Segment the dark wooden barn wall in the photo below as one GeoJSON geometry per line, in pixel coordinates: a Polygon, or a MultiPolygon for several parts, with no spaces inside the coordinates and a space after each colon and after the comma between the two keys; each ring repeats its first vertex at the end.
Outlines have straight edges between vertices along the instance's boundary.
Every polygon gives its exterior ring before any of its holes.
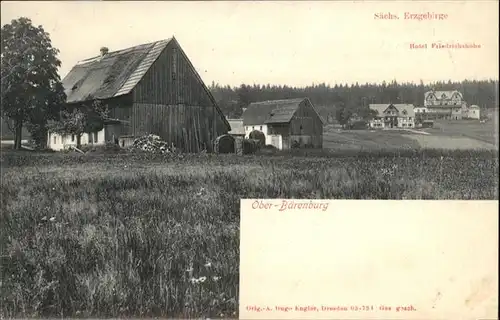
{"type": "Polygon", "coordinates": [[[107,104],[109,112],[109,118],[123,120],[124,124],[107,125],[105,132],[105,140],[108,142],[113,142],[113,137],[128,136],[133,135],[133,129],[130,124],[132,119],[132,106],[133,104],[132,95],[126,95],[106,100],[105,103],[107,104]]]}
{"type": "Polygon", "coordinates": [[[172,42],[166,48],[133,91],[133,120],[132,129],[133,134],[152,133],[158,134],[167,141],[172,142],[179,148],[186,147],[186,151],[193,152],[198,152],[203,142],[207,149],[211,151],[213,142],[218,136],[228,132],[222,116],[216,109],[202,84],[191,69],[188,62],[183,56],[176,43],[172,42]]]}
{"type": "Polygon", "coordinates": [[[270,134],[275,135],[273,134],[281,135],[284,137],[286,137],[290,135],[290,124],[288,123],[278,123],[276,124],[269,124],[268,127],[268,134],[270,134]]]}
{"type": "Polygon", "coordinates": [[[311,137],[306,139],[311,142],[314,148],[322,148],[323,142],[323,125],[321,120],[318,115],[310,104],[306,99],[300,105],[293,117],[290,123],[290,135],[292,140],[301,137],[311,137]]]}
{"type": "Polygon", "coordinates": [[[212,135],[208,131],[203,129],[209,127],[209,119],[204,116],[204,107],[199,107],[191,106],[188,108],[182,105],[171,105],[153,104],[135,103],[133,107],[133,113],[131,125],[133,135],[142,135],[150,133],[159,135],[170,144],[173,143],[175,147],[180,148],[188,152],[198,152],[204,149],[211,151],[213,147],[212,135]]]}

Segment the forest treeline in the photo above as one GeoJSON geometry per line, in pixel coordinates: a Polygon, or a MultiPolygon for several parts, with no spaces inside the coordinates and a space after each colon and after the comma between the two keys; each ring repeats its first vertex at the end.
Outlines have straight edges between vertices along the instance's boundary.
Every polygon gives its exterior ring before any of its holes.
{"type": "Polygon", "coordinates": [[[243,84],[238,87],[223,86],[213,81],[209,88],[226,116],[230,118],[239,118],[242,113],[242,109],[252,102],[270,100],[308,97],[325,119],[329,119],[335,115],[335,109],[341,106],[354,109],[366,107],[371,103],[408,103],[420,106],[424,104],[424,93],[432,89],[437,90],[457,90],[461,92],[469,105],[477,105],[483,108],[498,108],[498,80],[466,80],[459,82],[438,82],[426,84],[422,82],[418,84],[412,83],[399,83],[395,81],[376,84],[367,83],[363,84],[356,83],[349,85],[342,84],[331,86],[323,83],[304,87],[298,87],[254,84],[250,85],[243,84]]]}

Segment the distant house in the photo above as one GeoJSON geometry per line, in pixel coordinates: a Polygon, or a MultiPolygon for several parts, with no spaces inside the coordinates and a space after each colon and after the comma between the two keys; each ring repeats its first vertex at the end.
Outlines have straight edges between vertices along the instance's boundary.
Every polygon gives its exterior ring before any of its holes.
{"type": "Polygon", "coordinates": [[[463,118],[470,119],[475,119],[479,120],[480,118],[480,113],[481,111],[479,106],[475,105],[471,105],[464,110],[464,113],[463,118]]]}
{"type": "Polygon", "coordinates": [[[301,98],[297,99],[291,99],[257,102],[251,103],[244,112],[242,117],[246,137],[248,138],[251,132],[256,130],[261,132],[265,135],[266,144],[274,146],[279,149],[287,149],[297,146],[317,148],[322,148],[323,142],[323,121],[308,98],[301,98]]]}
{"type": "Polygon", "coordinates": [[[356,113],[353,113],[348,120],[346,126],[345,124],[345,128],[350,129],[365,129],[369,126],[369,122],[367,121],[361,116],[356,113]]]}
{"type": "MultiPolygon", "coordinates": [[[[228,132],[231,128],[212,95],[174,37],[170,39],[158,41],[108,53],[108,48],[102,48],[100,55],[81,61],[75,65],[62,81],[67,97],[67,103],[76,106],[95,100],[99,100],[107,105],[110,111],[110,121],[106,123],[103,130],[82,137],[82,143],[101,143],[118,141],[122,145],[130,144],[135,138],[147,134],[156,134],[169,143],[187,152],[197,152],[204,149],[213,151],[213,143],[217,137],[228,132]]],[[[50,132],[48,142],[50,148],[59,149],[74,143],[74,137],[63,137],[50,132]]]]}
{"type": "Polygon", "coordinates": [[[466,102],[460,92],[456,90],[450,91],[440,91],[430,90],[424,94],[424,105],[427,109],[427,118],[442,119],[451,119],[458,120],[462,119],[463,114],[463,110],[466,109],[466,102]]]}
{"type": "Polygon", "coordinates": [[[419,106],[415,106],[414,109],[414,111],[416,115],[419,114],[425,114],[429,112],[428,108],[426,107],[419,106]]]}
{"type": "Polygon", "coordinates": [[[356,113],[352,113],[348,120],[349,123],[353,123],[361,121],[363,121],[363,118],[356,113]]]}
{"type": "Polygon", "coordinates": [[[411,128],[415,127],[415,118],[414,105],[410,104],[370,104],[369,108],[375,111],[376,115],[370,122],[370,128],[411,128]]]}
{"type": "Polygon", "coordinates": [[[416,106],[414,107],[415,119],[415,125],[423,124],[421,122],[428,118],[429,110],[427,107],[421,106],[416,106]]]}
{"type": "Polygon", "coordinates": [[[244,126],[243,123],[243,119],[227,119],[227,120],[231,127],[231,131],[227,132],[231,135],[235,136],[239,136],[244,137],[246,133],[245,132],[244,126]]]}

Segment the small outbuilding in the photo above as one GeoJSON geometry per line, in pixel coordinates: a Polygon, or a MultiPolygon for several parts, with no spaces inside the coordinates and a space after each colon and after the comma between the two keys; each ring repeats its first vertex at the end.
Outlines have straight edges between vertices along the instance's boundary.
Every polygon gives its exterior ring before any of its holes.
{"type": "Polygon", "coordinates": [[[250,138],[250,134],[256,135],[255,131],[259,131],[263,134],[266,145],[271,145],[281,150],[296,147],[322,148],[323,144],[323,130],[324,122],[308,98],[276,100],[251,103],[246,109],[243,114],[243,124],[246,138],[250,138]]]}

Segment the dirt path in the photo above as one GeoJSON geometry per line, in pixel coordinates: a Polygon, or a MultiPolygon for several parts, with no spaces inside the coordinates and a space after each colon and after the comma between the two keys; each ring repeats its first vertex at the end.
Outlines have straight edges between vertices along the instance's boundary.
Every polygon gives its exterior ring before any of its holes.
{"type": "Polygon", "coordinates": [[[406,129],[406,131],[414,133],[426,135],[430,135],[430,133],[423,131],[416,130],[410,129],[406,129]]]}

